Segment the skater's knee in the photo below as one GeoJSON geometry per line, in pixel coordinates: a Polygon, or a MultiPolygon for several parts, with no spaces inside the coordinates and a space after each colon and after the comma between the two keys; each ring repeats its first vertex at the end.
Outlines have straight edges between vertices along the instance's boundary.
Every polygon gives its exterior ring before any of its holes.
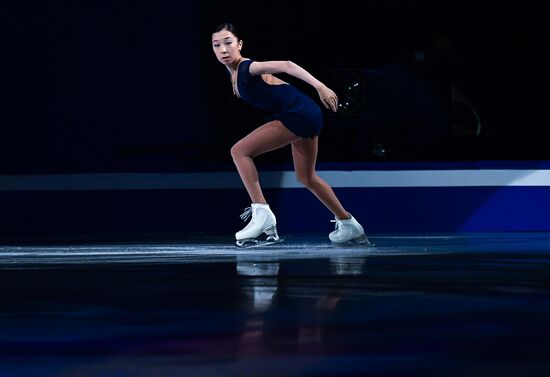
{"type": "Polygon", "coordinates": [[[247,143],[240,141],[238,142],[232,146],[230,152],[233,159],[245,157],[250,158],[254,158],[255,156],[254,149],[247,143]]]}
{"type": "Polygon", "coordinates": [[[233,159],[233,160],[241,158],[245,156],[246,156],[246,154],[244,150],[240,144],[238,142],[231,147],[230,153],[233,159]]]}

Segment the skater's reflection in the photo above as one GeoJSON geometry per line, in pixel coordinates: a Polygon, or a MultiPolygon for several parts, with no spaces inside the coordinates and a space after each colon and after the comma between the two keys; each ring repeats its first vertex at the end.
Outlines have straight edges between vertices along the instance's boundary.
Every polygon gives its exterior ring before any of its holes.
{"type": "MultiPolygon", "coordinates": [[[[302,311],[298,337],[298,352],[302,354],[321,353],[326,353],[325,333],[329,328],[333,328],[332,323],[337,320],[338,310],[348,291],[349,285],[354,280],[349,280],[333,279],[334,283],[315,298],[310,309],[305,307],[302,311]]],[[[330,258],[330,272],[332,276],[349,276],[360,275],[364,272],[365,258],[359,257],[348,257],[344,256],[330,258]]]]}
{"type": "Polygon", "coordinates": [[[273,298],[277,290],[278,282],[279,262],[261,262],[237,261],[237,274],[243,276],[249,277],[246,282],[243,288],[245,293],[248,297],[252,306],[251,309],[252,313],[259,313],[270,309],[273,298]]]}
{"type": "Polygon", "coordinates": [[[270,342],[265,340],[266,324],[269,313],[273,305],[273,299],[278,289],[278,284],[279,262],[268,261],[262,262],[238,260],[236,268],[238,275],[244,277],[243,284],[243,292],[245,297],[244,310],[246,317],[240,343],[239,352],[241,356],[251,356],[269,353],[270,342]]]}
{"type": "Polygon", "coordinates": [[[364,271],[366,261],[365,257],[338,256],[330,258],[331,269],[333,275],[361,275],[364,271]]]}
{"type": "Polygon", "coordinates": [[[244,299],[245,319],[239,346],[240,357],[275,355],[273,354],[297,354],[307,355],[327,352],[325,341],[325,334],[337,318],[339,308],[354,281],[353,279],[337,278],[358,276],[364,273],[365,258],[351,257],[333,257],[317,265],[303,276],[292,271],[285,270],[283,265],[283,274],[279,273],[282,264],[278,261],[237,261],[237,274],[242,277],[242,290],[244,299]],[[332,284],[322,284],[322,278],[315,284],[317,276],[329,277],[332,284]]]}

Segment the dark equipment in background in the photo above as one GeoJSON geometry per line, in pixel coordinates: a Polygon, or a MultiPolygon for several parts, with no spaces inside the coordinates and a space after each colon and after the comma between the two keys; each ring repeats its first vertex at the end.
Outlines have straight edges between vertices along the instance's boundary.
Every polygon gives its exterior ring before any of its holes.
{"type": "Polygon", "coordinates": [[[339,110],[335,113],[326,110],[326,134],[331,143],[335,143],[342,152],[340,156],[340,160],[353,159],[368,160],[429,159],[434,153],[443,151],[452,138],[456,129],[475,129],[474,135],[479,137],[481,122],[471,102],[463,101],[456,107],[456,96],[443,97],[429,88],[421,79],[409,73],[398,64],[389,64],[376,69],[341,68],[327,71],[325,77],[326,84],[335,91],[339,98],[339,110]]]}

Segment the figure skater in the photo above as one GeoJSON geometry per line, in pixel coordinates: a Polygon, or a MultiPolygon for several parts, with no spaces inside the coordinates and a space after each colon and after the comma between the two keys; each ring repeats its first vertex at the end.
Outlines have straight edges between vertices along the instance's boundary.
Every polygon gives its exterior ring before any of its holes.
{"type": "Polygon", "coordinates": [[[231,155],[252,203],[240,217],[245,221],[250,217],[252,218],[245,228],[236,233],[236,246],[246,246],[251,244],[279,242],[276,226],[276,218],[269,206],[262,192],[257,171],[253,159],[262,154],[291,144],[293,160],[297,179],[307,188],[334,214],[335,230],[329,234],[329,240],[338,244],[354,241],[361,243],[368,243],[364,229],[342,205],[329,185],[317,175],[315,170],[318,148],[318,138],[323,125],[323,115],[319,107],[311,98],[294,87],[273,75],[279,73],[285,73],[302,80],[315,88],[318,92],[321,101],[326,108],[335,112],[338,108],[338,99],[334,92],[301,67],[290,61],[255,61],[242,56],[243,41],[235,26],[230,23],[223,23],[216,28],[212,34],[212,46],[217,59],[226,66],[230,77],[234,94],[241,99],[272,114],[265,123],[237,142],[231,149],[231,155]],[[264,241],[258,238],[264,234],[268,237],[264,241]]]}

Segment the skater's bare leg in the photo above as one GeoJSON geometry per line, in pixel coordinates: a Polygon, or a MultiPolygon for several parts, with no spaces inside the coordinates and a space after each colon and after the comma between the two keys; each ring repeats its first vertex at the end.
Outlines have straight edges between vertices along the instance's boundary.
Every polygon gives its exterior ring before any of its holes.
{"type": "Polygon", "coordinates": [[[239,174],[250,197],[252,203],[267,203],[261,189],[257,170],[253,161],[254,158],[262,154],[285,146],[301,138],[287,129],[280,121],[275,120],[267,123],[256,129],[239,141],[231,148],[231,154],[239,174]]]}
{"type": "Polygon", "coordinates": [[[316,174],[315,167],[317,158],[318,146],[318,137],[316,136],[313,138],[306,138],[297,140],[292,142],[292,151],[296,175],[298,180],[307,188],[339,219],[348,219],[349,215],[336,196],[330,185],[316,174]]]}

